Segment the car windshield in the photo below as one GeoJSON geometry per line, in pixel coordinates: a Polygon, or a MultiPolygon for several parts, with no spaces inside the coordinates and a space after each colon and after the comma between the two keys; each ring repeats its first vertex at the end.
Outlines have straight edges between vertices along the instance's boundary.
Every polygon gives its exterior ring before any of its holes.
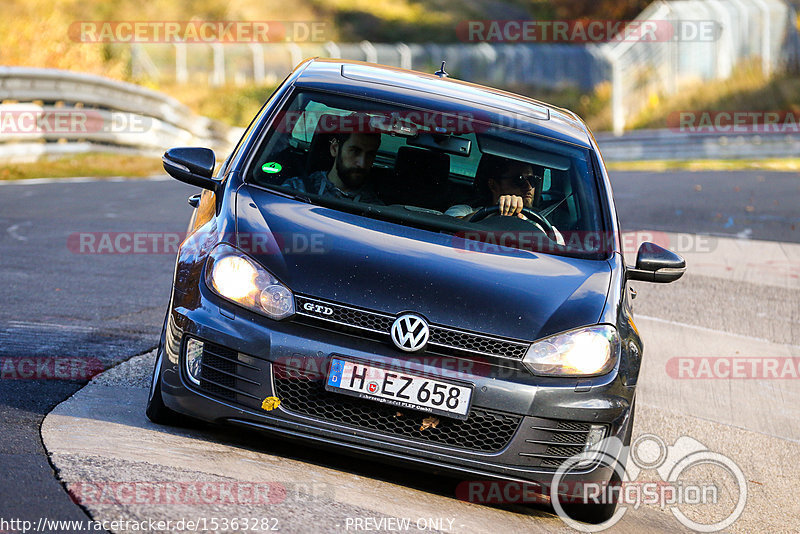
{"type": "Polygon", "coordinates": [[[357,98],[311,91],[299,91],[273,120],[248,169],[246,182],[292,195],[305,201],[365,216],[452,234],[483,245],[510,247],[592,258],[606,257],[609,247],[605,235],[598,191],[590,150],[482,120],[479,115],[415,109],[357,98]],[[522,210],[509,216],[500,211],[522,210]]]}

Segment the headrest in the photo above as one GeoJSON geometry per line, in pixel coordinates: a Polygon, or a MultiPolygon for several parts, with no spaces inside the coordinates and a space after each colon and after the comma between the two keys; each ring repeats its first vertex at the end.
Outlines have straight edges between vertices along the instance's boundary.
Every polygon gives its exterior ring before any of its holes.
{"type": "Polygon", "coordinates": [[[397,175],[410,178],[410,182],[425,185],[441,185],[446,184],[450,166],[449,156],[445,153],[406,146],[402,146],[398,149],[395,167],[395,171],[397,175]]]}

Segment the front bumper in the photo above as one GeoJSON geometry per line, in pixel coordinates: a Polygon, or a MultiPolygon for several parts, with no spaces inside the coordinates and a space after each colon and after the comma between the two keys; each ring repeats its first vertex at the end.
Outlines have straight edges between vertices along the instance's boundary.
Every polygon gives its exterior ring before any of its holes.
{"type": "MultiPolygon", "coordinates": [[[[623,438],[635,389],[623,386],[616,370],[605,376],[587,380],[540,378],[502,362],[476,362],[465,359],[442,366],[443,357],[430,356],[414,363],[420,371],[447,380],[469,381],[475,385],[472,410],[466,422],[442,418],[439,428],[419,430],[418,426],[425,414],[404,409],[399,415],[394,408],[325,391],[322,383],[330,355],[337,354],[395,367],[412,357],[389,344],[306,325],[291,320],[276,322],[216,300],[215,295],[203,294],[188,307],[183,295],[176,291],[166,325],[161,373],[163,401],[174,411],[211,422],[233,424],[290,438],[332,446],[394,462],[409,462],[470,477],[548,484],[563,459],[578,453],[590,425],[604,425],[607,435],[623,438]],[[183,346],[189,336],[203,341],[208,350],[200,386],[188,380],[182,360],[183,346]],[[267,412],[260,406],[264,398],[276,396],[282,405],[267,412]]],[[[598,466],[570,474],[565,481],[606,483],[612,474],[612,466],[598,466]]]]}

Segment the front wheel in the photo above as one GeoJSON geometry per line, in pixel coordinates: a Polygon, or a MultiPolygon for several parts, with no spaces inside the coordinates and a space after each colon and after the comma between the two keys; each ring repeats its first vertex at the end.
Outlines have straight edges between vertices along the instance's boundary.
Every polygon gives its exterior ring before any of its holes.
{"type": "MultiPolygon", "coordinates": [[[[162,425],[174,425],[179,421],[180,417],[178,413],[170,409],[164,404],[161,392],[161,368],[164,355],[164,342],[163,338],[165,334],[165,330],[162,333],[162,339],[157,350],[156,359],[145,415],[154,423],[162,425]]],[[[166,330],[166,319],[165,321],[165,328],[166,330]]]]}
{"type": "MultiPolygon", "coordinates": [[[[569,503],[563,503],[562,507],[564,511],[570,518],[574,520],[592,524],[599,524],[609,520],[614,516],[618,505],[617,498],[613,502],[605,503],[583,503],[579,504],[569,503]]],[[[635,402],[630,407],[630,415],[620,451],[620,453],[617,457],[617,461],[622,467],[622,471],[624,472],[631,443],[634,419],[635,402]]],[[[619,469],[614,469],[611,477],[608,483],[608,487],[618,487],[623,483],[620,474],[619,469]]]]}

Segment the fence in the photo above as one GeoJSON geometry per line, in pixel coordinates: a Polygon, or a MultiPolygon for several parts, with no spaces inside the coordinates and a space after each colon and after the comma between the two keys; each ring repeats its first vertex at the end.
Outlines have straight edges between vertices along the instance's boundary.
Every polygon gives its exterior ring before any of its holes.
{"type": "Polygon", "coordinates": [[[276,84],[304,58],[316,56],[361,60],[429,72],[435,71],[443,60],[447,60],[447,69],[453,77],[479,83],[512,88],[532,87],[546,89],[573,87],[588,93],[600,82],[610,81],[612,85],[612,112],[614,133],[621,134],[631,118],[660,96],[673,94],[690,84],[729,77],[734,67],[744,60],[760,58],[765,75],[789,68],[797,70],[799,44],[794,9],[780,0],[660,0],[650,5],[636,20],[666,23],[676,32],[672,39],[652,41],[634,40],[593,44],[514,43],[438,44],[333,43],[165,44],[139,44],[132,47],[133,73],[164,81],[219,84],[254,81],[276,84]],[[713,39],[679,33],[698,28],[701,23],[713,23],[713,39]]]}
{"type": "Polygon", "coordinates": [[[677,34],[675,39],[655,42],[649,41],[626,41],[604,44],[601,48],[611,67],[613,130],[618,136],[624,131],[627,121],[660,96],[674,94],[689,85],[711,80],[728,78],[737,64],[749,59],[760,59],[762,71],[767,76],[782,70],[798,71],[798,53],[800,49],[794,9],[779,0],[677,0],[668,2],[655,2],[641,13],[637,21],[667,21],[678,31],[699,28],[702,22],[714,22],[714,39],[708,39],[677,34]]]}
{"type": "Polygon", "coordinates": [[[363,41],[359,43],[338,43],[300,44],[296,43],[202,44],[135,44],[132,49],[132,70],[136,76],[146,76],[161,82],[224,84],[229,83],[241,84],[254,81],[270,84],[279,82],[306,57],[330,57],[358,60],[434,73],[445,59],[448,72],[454,77],[479,83],[509,86],[534,86],[547,89],[575,87],[588,92],[610,76],[609,65],[598,48],[563,44],[407,44],[403,43],[391,44],[363,41]]]}

